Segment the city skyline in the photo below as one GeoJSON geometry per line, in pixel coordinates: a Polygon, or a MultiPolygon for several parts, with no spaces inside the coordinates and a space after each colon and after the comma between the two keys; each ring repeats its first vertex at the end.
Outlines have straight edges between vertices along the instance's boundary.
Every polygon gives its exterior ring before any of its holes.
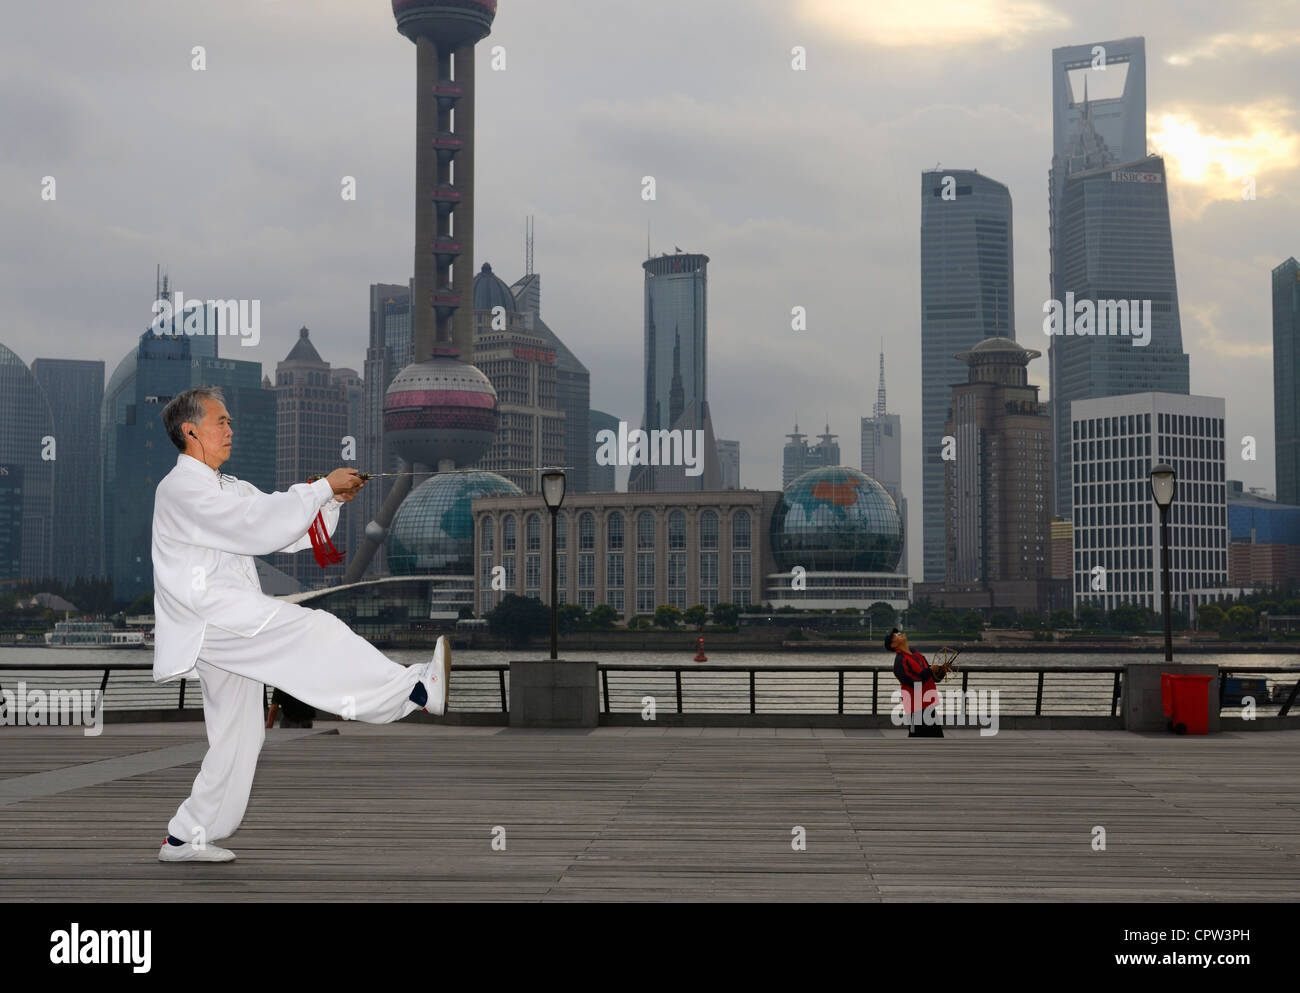
{"type": "MultiPolygon", "coordinates": [[[[883,333],[901,419],[920,425],[916,205],[903,192],[936,161],[969,165],[1006,183],[1015,204],[1017,338],[1032,348],[1048,285],[1047,206],[1041,175],[1050,157],[1051,108],[1045,96],[1051,49],[1096,38],[1146,36],[1149,144],[1165,154],[1185,347],[1192,357],[1191,393],[1225,397],[1229,433],[1258,439],[1258,461],[1229,456],[1229,476],[1273,490],[1269,271],[1296,252],[1297,202],[1290,179],[1298,134],[1291,113],[1296,70],[1286,11],[1210,11],[1187,23],[1159,4],[1132,14],[1112,4],[1070,18],[1047,7],[1014,28],[998,3],[985,24],[942,33],[826,17],[827,5],[765,3],[701,11],[680,5],[672,30],[614,9],[602,23],[610,41],[592,55],[571,45],[580,6],[503,4],[499,23],[480,53],[478,186],[495,194],[478,212],[474,272],[484,259],[521,270],[524,215],[537,216],[538,270],[548,273],[548,318],[591,371],[592,407],[639,422],[641,294],[634,262],[644,257],[647,224],[655,253],[686,245],[711,255],[710,401],[718,434],[743,443],[746,487],[776,487],[782,454],[767,439],[786,433],[797,409],[827,411],[831,424],[852,424],[871,411],[877,343],[883,333]],[[640,67],[661,66],[663,51],[674,51],[674,80],[649,88],[640,67]],[[520,142],[539,151],[566,149],[565,171],[513,153],[520,142]],[[804,154],[769,140],[774,119],[804,154]],[[933,72],[915,73],[917,52],[940,55],[933,72]],[[583,87],[594,71],[610,81],[597,98],[583,87]],[[792,46],[807,47],[807,71],[791,69],[792,46]],[[1254,176],[1259,200],[1242,201],[1242,175],[1254,176]],[[790,329],[794,306],[807,307],[807,331],[790,329]],[[656,201],[642,200],[643,176],[657,178],[656,201]],[[506,70],[491,69],[494,43],[505,47],[506,70]],[[891,100],[869,99],[871,86],[888,86],[891,100]],[[568,106],[572,115],[546,115],[545,106],[568,106]],[[546,75],[536,39],[546,42],[546,75]]],[[[327,1],[313,20],[311,54],[280,44],[297,6],[287,2],[252,11],[161,11],[131,4],[88,16],[92,31],[55,41],[38,10],[16,11],[5,61],[32,92],[1,112],[13,145],[0,169],[15,254],[1,279],[12,308],[0,340],[30,366],[35,358],[90,358],[114,367],[149,321],[147,270],[161,260],[186,294],[261,299],[263,334],[258,347],[222,348],[270,369],[304,323],[334,364],[362,369],[366,340],[365,286],[409,272],[413,65],[389,18],[327,1]],[[144,167],[124,136],[161,125],[174,137],[144,167]],[[288,73],[309,60],[333,66],[313,87],[290,87],[288,73]],[[160,68],[158,32],[188,39],[160,68]],[[57,58],[68,71],[37,93],[43,65],[57,58]],[[192,71],[189,37],[206,46],[207,70],[192,71]],[[269,89],[280,97],[250,114],[246,94],[269,89]],[[193,236],[162,238],[180,209],[193,236]],[[202,142],[225,153],[203,162],[184,151],[202,142]],[[57,178],[58,200],[40,201],[40,179],[57,178]],[[359,199],[342,201],[338,181],[354,175],[359,199]]],[[[920,459],[913,444],[904,455],[904,492],[920,493],[920,459]]],[[[1046,358],[1031,363],[1030,382],[1047,386],[1046,358]]],[[[908,571],[919,576],[918,541],[908,571]]]]}

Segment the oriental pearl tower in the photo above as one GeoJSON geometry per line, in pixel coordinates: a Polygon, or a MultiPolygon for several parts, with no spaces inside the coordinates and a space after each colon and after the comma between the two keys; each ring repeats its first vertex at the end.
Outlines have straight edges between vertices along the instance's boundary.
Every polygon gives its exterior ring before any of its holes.
{"type": "MultiPolygon", "coordinates": [[[[497,395],[487,376],[471,363],[473,358],[474,46],[489,34],[496,12],[496,0],[391,0],[398,31],[416,45],[417,63],[415,248],[412,302],[413,362],[398,373],[385,393],[384,432],[392,439],[407,471],[448,470],[475,464],[491,447],[498,425],[497,395]]],[[[386,537],[396,511],[411,489],[412,475],[399,476],[376,519],[367,524],[364,541],[345,572],[343,583],[358,582],[386,537]]]]}

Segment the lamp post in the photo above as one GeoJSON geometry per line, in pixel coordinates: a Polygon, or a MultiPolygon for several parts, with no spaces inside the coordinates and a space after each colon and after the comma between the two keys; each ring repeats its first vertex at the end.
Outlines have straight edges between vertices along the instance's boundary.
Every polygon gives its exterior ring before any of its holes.
{"type": "Polygon", "coordinates": [[[1162,587],[1162,606],[1164,621],[1166,661],[1173,662],[1172,647],[1170,593],[1170,572],[1168,526],[1169,509],[1175,497],[1176,483],[1176,473],[1173,467],[1163,462],[1152,467],[1149,478],[1149,487],[1152,496],[1159,508],[1160,516],[1162,587]]]}
{"type": "Polygon", "coordinates": [[[543,497],[551,515],[551,643],[550,660],[558,660],[558,588],[557,565],[557,515],[564,499],[566,488],[566,474],[561,468],[543,469],[541,480],[543,497]]]}

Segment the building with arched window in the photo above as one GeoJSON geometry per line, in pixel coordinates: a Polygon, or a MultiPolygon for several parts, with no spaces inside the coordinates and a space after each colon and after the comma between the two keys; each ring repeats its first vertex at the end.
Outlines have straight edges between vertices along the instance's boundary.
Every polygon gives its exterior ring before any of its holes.
{"type": "MultiPolygon", "coordinates": [[[[901,524],[893,501],[878,484],[856,470],[839,467],[818,472],[840,474],[829,480],[803,478],[804,488],[781,491],[734,490],[690,492],[567,494],[557,519],[557,590],[559,603],[577,603],[588,611],[608,603],[625,622],[636,616],[651,616],[661,604],[684,610],[697,604],[734,603],[744,608],[764,604],[812,609],[867,608],[879,600],[905,610],[909,593],[907,575],[894,572],[902,545],[901,524]],[[576,520],[576,547],[568,546],[568,528],[576,520]]],[[[551,517],[539,495],[491,496],[474,499],[472,507],[478,535],[475,598],[481,617],[509,592],[549,601],[551,517]],[[501,534],[517,520],[538,520],[540,552],[489,537],[501,534]],[[493,568],[505,565],[506,589],[492,589],[493,568]]]]}

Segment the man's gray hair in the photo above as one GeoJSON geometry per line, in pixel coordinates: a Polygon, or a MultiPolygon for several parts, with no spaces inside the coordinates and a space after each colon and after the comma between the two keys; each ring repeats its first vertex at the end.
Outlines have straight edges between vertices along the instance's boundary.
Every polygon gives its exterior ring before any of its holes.
{"type": "Polygon", "coordinates": [[[184,451],[186,446],[181,425],[188,422],[198,425],[203,421],[205,411],[202,403],[203,399],[215,400],[224,404],[225,400],[221,388],[212,386],[202,386],[182,392],[171,399],[163,409],[161,417],[168,435],[178,450],[184,451]]]}

